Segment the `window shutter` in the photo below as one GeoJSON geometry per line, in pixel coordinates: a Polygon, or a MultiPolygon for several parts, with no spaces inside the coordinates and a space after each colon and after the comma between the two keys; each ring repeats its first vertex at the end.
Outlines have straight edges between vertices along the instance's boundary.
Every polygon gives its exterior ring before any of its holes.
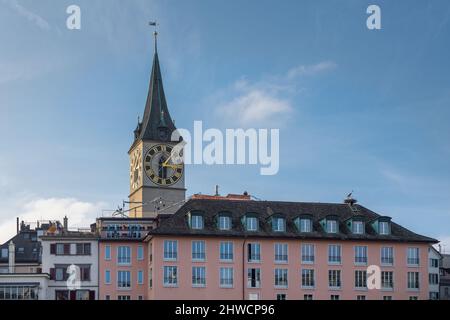
{"type": "Polygon", "coordinates": [[[90,291],[89,294],[89,300],[95,300],[95,291],[90,291]]]}
{"type": "Polygon", "coordinates": [[[55,255],[56,253],[56,244],[50,244],[50,254],[51,254],[55,255]]]}
{"type": "Polygon", "coordinates": [[[55,268],[51,268],[50,271],[50,280],[55,280],[55,276],[56,272],[55,273],[55,268]]]}
{"type": "Polygon", "coordinates": [[[70,291],[70,300],[76,300],[76,291],[70,291]]]}
{"type": "Polygon", "coordinates": [[[64,244],[64,254],[66,255],[70,255],[70,244],[64,244]]]}

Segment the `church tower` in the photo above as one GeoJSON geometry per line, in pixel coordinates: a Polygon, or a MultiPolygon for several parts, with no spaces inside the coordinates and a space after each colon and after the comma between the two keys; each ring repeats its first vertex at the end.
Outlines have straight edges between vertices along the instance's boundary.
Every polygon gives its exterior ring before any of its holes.
{"type": "Polygon", "coordinates": [[[130,217],[155,217],[158,213],[167,214],[174,213],[184,203],[186,191],[184,173],[184,164],[178,164],[172,161],[171,153],[177,142],[171,142],[172,133],[177,130],[168,109],[163,87],[162,79],[157,48],[157,32],[155,32],[155,50],[148,94],[142,121],[138,121],[138,125],[134,132],[134,141],[129,151],[130,163],[130,193],[129,197],[130,207],[130,217]]]}

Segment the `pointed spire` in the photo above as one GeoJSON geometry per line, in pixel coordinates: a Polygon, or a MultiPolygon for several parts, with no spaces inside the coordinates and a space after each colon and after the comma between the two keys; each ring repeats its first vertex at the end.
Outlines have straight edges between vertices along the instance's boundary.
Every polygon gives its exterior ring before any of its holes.
{"type": "Polygon", "coordinates": [[[169,137],[176,129],[169,112],[164,92],[157,48],[157,37],[158,33],[155,31],[154,35],[155,39],[155,49],[152,69],[150,82],[147,100],[145,108],[144,115],[138,138],[144,140],[153,140],[160,141],[162,136],[160,133],[161,130],[167,131],[169,137]]]}

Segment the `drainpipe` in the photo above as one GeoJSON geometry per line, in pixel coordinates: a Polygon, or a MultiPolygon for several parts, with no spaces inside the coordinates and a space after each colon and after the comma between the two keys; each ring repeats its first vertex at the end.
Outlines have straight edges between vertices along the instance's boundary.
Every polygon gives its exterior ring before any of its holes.
{"type": "Polygon", "coordinates": [[[8,258],[9,272],[10,274],[14,274],[15,272],[15,246],[13,242],[14,241],[10,241],[9,246],[9,254],[8,258]]]}
{"type": "Polygon", "coordinates": [[[242,279],[243,277],[242,286],[242,300],[245,301],[245,290],[246,284],[245,286],[246,280],[246,275],[245,268],[246,264],[245,263],[245,249],[247,241],[247,237],[245,235],[244,240],[242,246],[242,279]]]}

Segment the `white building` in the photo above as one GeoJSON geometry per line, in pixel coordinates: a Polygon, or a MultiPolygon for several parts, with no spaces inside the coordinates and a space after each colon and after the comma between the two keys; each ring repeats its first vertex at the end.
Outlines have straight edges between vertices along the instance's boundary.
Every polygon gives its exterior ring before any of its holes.
{"type": "Polygon", "coordinates": [[[94,233],[88,232],[79,232],[67,231],[67,218],[65,218],[63,230],[52,230],[40,237],[42,245],[42,271],[49,274],[50,278],[48,282],[48,294],[47,299],[52,300],[94,300],[98,299],[98,285],[99,281],[98,277],[99,273],[98,266],[98,238],[94,233]]]}
{"type": "Polygon", "coordinates": [[[428,271],[429,277],[429,300],[439,300],[440,284],[440,266],[442,257],[440,253],[432,246],[430,246],[428,252],[428,267],[429,273],[428,271]]]}

